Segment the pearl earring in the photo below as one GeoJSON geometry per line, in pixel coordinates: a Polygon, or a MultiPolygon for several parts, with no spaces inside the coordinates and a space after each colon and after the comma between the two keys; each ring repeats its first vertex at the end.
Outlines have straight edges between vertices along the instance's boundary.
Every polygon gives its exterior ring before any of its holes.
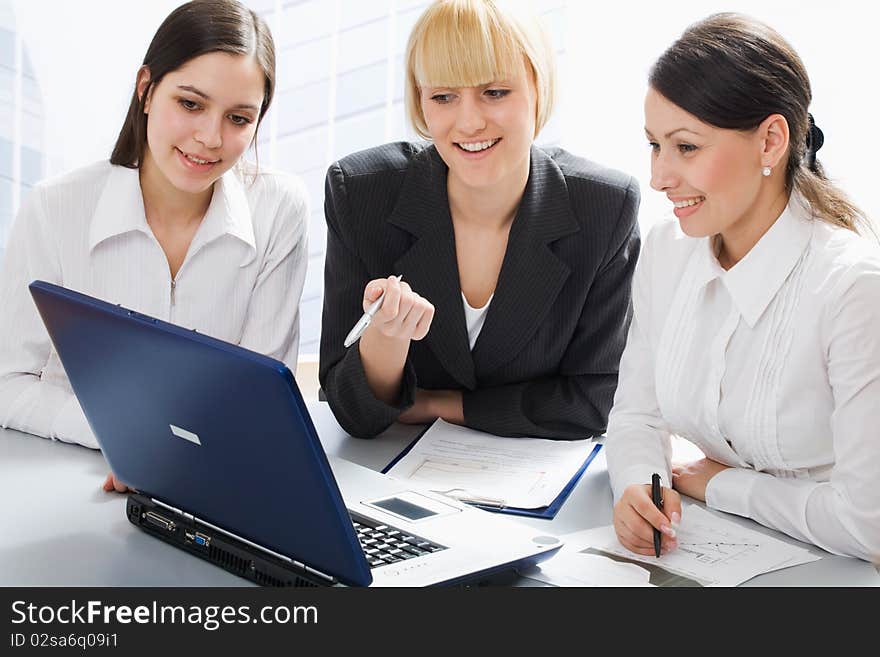
{"type": "Polygon", "coordinates": [[[768,166],[765,166],[762,170],[762,175],[765,177],[769,177],[771,174],[772,169],[768,166]]]}

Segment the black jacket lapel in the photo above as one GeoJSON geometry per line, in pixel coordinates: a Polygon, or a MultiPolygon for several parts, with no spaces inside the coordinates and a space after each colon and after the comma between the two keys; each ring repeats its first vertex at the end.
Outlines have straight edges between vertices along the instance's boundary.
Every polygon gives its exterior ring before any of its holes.
{"type": "Polygon", "coordinates": [[[580,229],[572,213],[565,177],[553,160],[537,147],[532,147],[530,175],[516,216],[512,225],[498,282],[483,328],[472,352],[469,347],[461,295],[454,234],[446,190],[447,167],[432,145],[421,152],[408,172],[398,202],[388,221],[412,234],[417,239],[395,264],[396,270],[416,291],[435,305],[435,316],[426,342],[447,371],[467,389],[476,388],[476,373],[487,374],[512,359],[525,345],[541,324],[570,274],[570,268],[553,254],[548,244],[580,229]]]}
{"type": "Polygon", "coordinates": [[[444,368],[465,388],[472,389],[476,387],[474,364],[469,347],[462,301],[453,230],[446,189],[447,167],[432,145],[418,154],[403,183],[398,203],[388,221],[414,235],[417,241],[395,262],[395,273],[402,274],[413,290],[430,301],[435,307],[435,314],[426,342],[444,368]]]}
{"type": "Polygon", "coordinates": [[[551,251],[548,244],[563,236],[577,232],[580,228],[572,213],[566,181],[560,169],[542,150],[533,146],[531,153],[531,168],[525,191],[510,231],[507,248],[495,292],[483,326],[472,353],[476,372],[484,376],[509,361],[520,352],[544,320],[570,273],[570,268],[551,251]]]}

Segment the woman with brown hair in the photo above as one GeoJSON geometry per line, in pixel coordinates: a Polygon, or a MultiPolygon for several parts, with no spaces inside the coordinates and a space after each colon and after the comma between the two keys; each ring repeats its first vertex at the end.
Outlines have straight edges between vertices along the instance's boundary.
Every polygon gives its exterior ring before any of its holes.
{"type": "Polygon", "coordinates": [[[880,421],[880,255],[876,242],[859,235],[870,231],[865,217],[827,177],[816,155],[826,138],[809,113],[811,86],[800,58],[778,33],[758,21],[737,14],[717,14],[693,25],[654,63],[645,104],[645,129],[652,151],[652,188],[667,195],[678,220],[659,223],[649,234],[634,280],[634,317],[621,365],[621,377],[609,423],[606,458],[615,495],[614,526],[622,545],[639,554],[653,554],[653,529],[662,531],[662,552],[676,548],[674,524],[681,518],[681,494],[705,502],[708,507],[743,516],[834,553],[880,562],[880,489],[875,485],[880,459],[876,438],[880,421]],[[670,437],[673,433],[695,443],[706,457],[693,463],[670,466],[670,437]],[[663,480],[663,512],[653,505],[649,486],[654,472],[663,480]]]}
{"type": "Polygon", "coordinates": [[[243,158],[273,97],[275,73],[274,45],[267,26],[259,16],[235,0],[194,0],[175,9],[159,27],[139,68],[131,104],[111,158],[39,184],[25,200],[9,239],[0,286],[0,420],[3,426],[62,441],[98,447],[27,291],[34,278],[56,283],[278,358],[295,368],[298,346],[298,308],[307,262],[307,203],[303,185],[293,178],[256,168],[243,158]]]}

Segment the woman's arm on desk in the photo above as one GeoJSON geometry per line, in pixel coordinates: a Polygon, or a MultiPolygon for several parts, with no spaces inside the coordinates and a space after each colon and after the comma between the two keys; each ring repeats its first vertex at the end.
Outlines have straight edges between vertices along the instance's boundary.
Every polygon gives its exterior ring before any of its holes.
{"type": "Polygon", "coordinates": [[[349,241],[351,234],[343,228],[350,216],[344,174],[337,163],[329,168],[325,188],[325,216],[327,224],[327,241],[319,375],[320,383],[337,421],[351,436],[372,438],[396,421],[404,410],[413,405],[416,394],[416,374],[408,356],[410,339],[422,339],[429,329],[433,308],[427,300],[420,300],[420,311],[425,320],[414,325],[398,321],[401,293],[413,294],[408,285],[393,278],[371,280],[370,272],[349,241]],[[387,288],[389,296],[367,330],[359,341],[347,348],[343,346],[346,336],[381,290],[387,288]]]}
{"type": "Polygon", "coordinates": [[[49,361],[52,350],[51,342],[29,293],[28,286],[35,278],[58,284],[63,284],[59,259],[55,246],[55,238],[47,222],[42,187],[36,186],[25,199],[13,227],[5,253],[0,288],[0,401],[0,423],[5,428],[10,428],[45,437],[97,448],[97,443],[77,400],[68,386],[43,380],[42,373],[49,361]]]}
{"type": "Polygon", "coordinates": [[[880,450],[877,439],[880,422],[880,321],[880,260],[866,260],[855,265],[851,276],[840,284],[841,291],[818,319],[823,325],[828,381],[833,392],[834,408],[830,418],[833,445],[834,463],[827,481],[775,477],[771,474],[743,468],[730,468],[713,476],[706,484],[705,496],[708,507],[743,516],[834,553],[857,557],[880,564],[880,489],[876,482],[880,469],[880,450]]]}

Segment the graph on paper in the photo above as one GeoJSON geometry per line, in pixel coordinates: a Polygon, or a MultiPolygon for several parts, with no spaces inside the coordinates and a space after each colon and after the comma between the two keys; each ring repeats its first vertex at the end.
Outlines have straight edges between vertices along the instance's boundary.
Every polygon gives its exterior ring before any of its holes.
{"type": "Polygon", "coordinates": [[[578,471],[596,445],[591,440],[559,441],[535,438],[516,438],[495,436],[438,420],[422,436],[387,472],[391,476],[443,493],[462,493],[505,501],[506,506],[528,509],[545,507],[554,500],[578,471]]]}
{"type": "Polygon", "coordinates": [[[741,557],[747,557],[749,552],[756,550],[761,546],[756,543],[679,543],[679,548],[682,553],[687,553],[699,562],[709,564],[716,564],[724,561],[735,560],[741,557]]]}
{"type": "Polygon", "coordinates": [[[819,559],[806,550],[762,533],[743,527],[720,515],[713,514],[696,505],[688,505],[683,509],[681,526],[678,531],[678,548],[660,558],[642,556],[631,552],[619,544],[612,525],[584,532],[583,540],[594,549],[618,560],[645,564],[652,573],[651,583],[659,585],[685,585],[681,577],[701,586],[734,586],[763,573],[819,559]]]}
{"type": "Polygon", "coordinates": [[[547,472],[507,466],[500,464],[464,460],[460,458],[445,460],[434,458],[424,459],[408,477],[412,480],[445,490],[455,489],[466,490],[474,494],[497,495],[504,499],[510,499],[516,494],[522,493],[529,494],[539,490],[547,472]]]}

